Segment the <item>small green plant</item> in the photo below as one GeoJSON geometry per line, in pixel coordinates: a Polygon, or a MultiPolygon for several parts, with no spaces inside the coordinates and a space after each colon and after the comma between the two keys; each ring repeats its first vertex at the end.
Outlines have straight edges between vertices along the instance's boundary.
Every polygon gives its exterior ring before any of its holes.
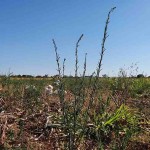
{"type": "Polygon", "coordinates": [[[33,112],[37,110],[35,109],[38,109],[38,107],[40,104],[40,91],[33,85],[28,85],[30,86],[26,86],[25,89],[23,97],[23,106],[29,110],[29,112],[33,112]]]}

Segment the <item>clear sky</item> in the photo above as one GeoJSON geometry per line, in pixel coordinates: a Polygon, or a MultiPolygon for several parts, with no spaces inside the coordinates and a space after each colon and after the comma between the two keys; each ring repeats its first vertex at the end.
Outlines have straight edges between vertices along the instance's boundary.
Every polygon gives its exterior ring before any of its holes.
{"type": "Polygon", "coordinates": [[[150,75],[150,0],[82,0],[0,0],[0,74],[6,74],[9,70],[15,74],[21,74],[42,75],[47,74],[52,75],[57,74],[55,56],[52,40],[54,38],[57,44],[59,54],[61,58],[61,63],[65,57],[66,59],[66,74],[70,74],[74,75],[75,57],[75,45],[78,38],[83,32],[84,36],[80,43],[79,52],[79,69],[82,74],[84,58],[84,54],[87,53],[87,75],[90,75],[96,68],[99,59],[99,55],[101,48],[101,43],[106,19],[108,12],[112,7],[116,6],[117,8],[111,16],[108,32],[109,36],[106,42],[106,49],[101,74],[117,75],[119,68],[123,67],[127,68],[133,63],[137,63],[139,68],[139,73],[150,75]]]}

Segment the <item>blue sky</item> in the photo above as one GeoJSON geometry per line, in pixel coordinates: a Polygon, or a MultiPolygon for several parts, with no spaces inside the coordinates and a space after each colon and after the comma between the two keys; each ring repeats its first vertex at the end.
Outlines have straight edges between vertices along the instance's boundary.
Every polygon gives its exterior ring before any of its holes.
{"type": "Polygon", "coordinates": [[[117,75],[119,68],[123,67],[126,68],[130,67],[132,63],[137,63],[139,69],[139,73],[150,75],[150,29],[150,0],[135,0],[133,1],[119,0],[44,0],[1,0],[0,5],[0,74],[6,74],[9,70],[15,74],[21,74],[42,75],[47,74],[52,75],[57,74],[55,56],[52,40],[54,38],[57,44],[59,54],[61,58],[61,63],[65,57],[66,59],[66,74],[70,74],[74,75],[75,57],[75,44],[82,32],[85,35],[80,43],[79,52],[79,70],[82,74],[84,59],[84,54],[87,53],[87,75],[90,75],[96,68],[99,59],[99,55],[101,48],[101,43],[106,19],[108,12],[112,7],[116,6],[117,8],[111,16],[108,32],[109,36],[106,42],[106,52],[105,52],[101,74],[107,74],[111,76],[117,75]]]}

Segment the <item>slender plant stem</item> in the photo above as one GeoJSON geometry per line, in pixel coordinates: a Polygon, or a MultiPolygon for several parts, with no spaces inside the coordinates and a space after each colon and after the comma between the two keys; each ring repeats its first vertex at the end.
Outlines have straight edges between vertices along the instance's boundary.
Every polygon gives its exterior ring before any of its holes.
{"type": "Polygon", "coordinates": [[[78,75],[78,67],[79,69],[78,64],[78,50],[79,44],[82,38],[83,38],[83,33],[79,38],[76,44],[75,55],[76,60],[74,61],[76,62],[75,65],[75,77],[79,76],[78,75]]]}
{"type": "Polygon", "coordinates": [[[98,85],[97,85],[101,69],[103,59],[104,53],[106,49],[105,48],[105,43],[108,36],[107,34],[108,26],[110,18],[110,14],[114,11],[115,8],[116,10],[116,7],[113,7],[109,12],[107,17],[105,26],[104,31],[103,39],[102,40],[101,49],[100,58],[98,64],[97,71],[95,79],[94,84],[92,87],[92,90],[90,94],[90,99],[89,104],[87,109],[87,113],[90,109],[90,107],[92,107],[93,102],[97,93],[98,87],[98,85]]]}

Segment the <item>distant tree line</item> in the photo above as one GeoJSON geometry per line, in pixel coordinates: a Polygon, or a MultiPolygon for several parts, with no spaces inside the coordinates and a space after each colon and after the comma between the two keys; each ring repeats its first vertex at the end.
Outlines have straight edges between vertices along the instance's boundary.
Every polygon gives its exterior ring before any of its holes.
{"type": "MultiPolygon", "coordinates": [[[[10,77],[17,78],[48,78],[49,76],[47,74],[43,76],[39,75],[35,76],[31,75],[22,75],[18,74],[20,75],[10,75],[10,77]]],[[[0,75],[0,77],[3,77],[7,75],[5,75],[0,75]]]]}
{"type": "MultiPolygon", "coordinates": [[[[10,77],[17,78],[49,78],[47,77],[58,78],[59,76],[60,75],[48,76],[48,74],[43,75],[45,76],[39,75],[35,76],[31,75],[22,75],[18,74],[20,75],[10,75],[10,77]]],[[[145,78],[146,76],[145,76],[142,74],[138,74],[137,76],[133,76],[133,78],[145,78]]],[[[73,78],[73,76],[71,75],[65,75],[62,77],[67,78],[73,78]]],[[[106,74],[102,75],[103,78],[108,78],[110,77],[106,74]]],[[[0,75],[0,77],[5,77],[9,75],[7,75],[0,75]]],[[[146,78],[150,78],[150,76],[147,76],[148,77],[146,78]]],[[[89,76],[84,76],[87,77],[91,77],[89,76]]]]}

